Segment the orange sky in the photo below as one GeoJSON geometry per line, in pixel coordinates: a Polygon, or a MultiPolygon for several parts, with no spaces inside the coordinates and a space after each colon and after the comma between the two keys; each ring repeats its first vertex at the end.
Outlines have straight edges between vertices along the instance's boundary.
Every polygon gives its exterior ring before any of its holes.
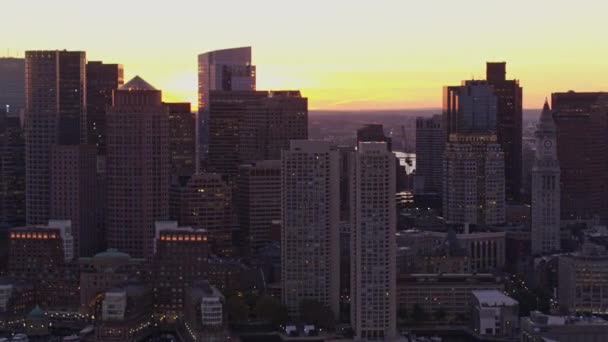
{"type": "Polygon", "coordinates": [[[163,91],[167,100],[187,100],[196,103],[196,57],[198,53],[237,46],[252,46],[254,63],[257,67],[258,89],[299,89],[308,97],[311,109],[383,109],[441,107],[442,86],[473,77],[484,78],[485,61],[507,61],[507,77],[519,79],[524,89],[524,107],[541,108],[543,99],[553,91],[576,90],[581,91],[608,90],[608,46],[605,42],[607,3],[597,0],[564,1],[560,0],[510,1],[464,0],[458,1],[433,0],[321,1],[238,0],[226,1],[177,0],[170,1],[118,0],[93,1],[71,0],[2,0],[2,19],[0,23],[0,48],[10,49],[8,54],[23,56],[23,51],[30,49],[63,49],[87,51],[88,59],[123,63],[127,79],[138,74],[163,91]]]}

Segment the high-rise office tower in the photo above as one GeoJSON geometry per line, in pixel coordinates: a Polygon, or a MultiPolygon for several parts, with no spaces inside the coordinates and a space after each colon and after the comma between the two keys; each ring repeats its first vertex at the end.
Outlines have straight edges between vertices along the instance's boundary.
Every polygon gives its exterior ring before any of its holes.
{"type": "Polygon", "coordinates": [[[532,179],[531,196],[532,202],[531,245],[533,254],[540,254],[560,251],[560,170],[556,147],[557,133],[556,128],[549,105],[546,101],[535,133],[536,141],[536,148],[535,159],[532,170],[532,179]]]}
{"type": "Polygon", "coordinates": [[[7,113],[13,116],[19,116],[21,111],[25,108],[25,60],[22,58],[4,58],[0,58],[0,113],[7,113]]]}
{"type": "Polygon", "coordinates": [[[498,111],[497,104],[497,99],[493,86],[484,81],[470,80],[463,82],[461,86],[452,86],[444,87],[443,106],[443,126],[446,142],[451,133],[487,133],[496,132],[498,111]]]}
{"type": "Polygon", "coordinates": [[[227,183],[223,181],[221,175],[212,173],[196,173],[188,181],[185,186],[180,189],[180,209],[181,213],[179,221],[181,225],[189,226],[196,229],[204,229],[208,232],[209,242],[215,253],[224,256],[230,256],[234,254],[233,237],[233,231],[236,226],[236,216],[233,208],[232,193],[232,189],[227,183]]]}
{"type": "Polygon", "coordinates": [[[24,134],[19,117],[12,114],[14,113],[6,114],[0,111],[0,229],[21,226],[25,224],[25,145],[24,134]]]}
{"type": "Polygon", "coordinates": [[[170,146],[171,176],[187,176],[192,175],[195,171],[195,117],[191,110],[191,104],[187,102],[182,103],[163,103],[169,108],[170,146]]]}
{"type": "Polygon", "coordinates": [[[124,83],[123,68],[122,64],[108,64],[98,61],[89,61],[86,66],[87,108],[87,117],[88,143],[96,145],[99,155],[106,155],[106,108],[112,105],[112,92],[124,83]]]}
{"type": "Polygon", "coordinates": [[[71,229],[74,240],[74,256],[79,257],[91,257],[102,249],[100,243],[103,239],[102,223],[97,213],[97,208],[99,204],[97,200],[96,158],[97,152],[95,145],[85,144],[87,145],[56,145],[51,147],[50,157],[51,190],[50,211],[51,219],[71,220],[71,229]]]}
{"type": "Polygon", "coordinates": [[[504,155],[495,135],[489,134],[457,134],[450,134],[450,141],[446,145],[443,168],[444,181],[443,190],[443,213],[446,223],[462,225],[466,224],[489,225],[505,223],[505,194],[504,155]]]}
{"type": "Polygon", "coordinates": [[[235,179],[239,165],[250,161],[276,159],[280,158],[280,150],[289,147],[289,140],[308,139],[307,104],[307,99],[302,97],[299,91],[212,91],[210,95],[209,114],[209,124],[210,134],[207,167],[210,171],[221,173],[230,181],[235,179]]]}
{"type": "Polygon", "coordinates": [[[383,124],[368,124],[363,127],[357,130],[357,144],[360,142],[387,142],[387,148],[392,151],[392,139],[384,134],[383,124]]]}
{"type": "Polygon", "coordinates": [[[271,241],[271,229],[273,222],[281,220],[281,160],[263,160],[240,166],[237,184],[236,200],[241,237],[246,254],[253,255],[271,241]]]}
{"type": "Polygon", "coordinates": [[[206,159],[210,135],[209,128],[209,113],[208,109],[209,105],[209,93],[214,90],[223,91],[231,91],[256,90],[256,71],[255,66],[251,64],[251,47],[234,48],[212,51],[198,55],[198,115],[196,119],[196,142],[197,172],[201,165],[202,161],[206,159]]]}
{"type": "Polygon", "coordinates": [[[506,62],[489,62],[487,65],[486,73],[487,82],[493,86],[497,101],[497,110],[496,131],[498,142],[503,150],[505,162],[506,194],[507,200],[518,200],[522,186],[522,90],[518,80],[507,80],[505,76],[506,74],[506,62]]]}
{"type": "Polygon", "coordinates": [[[281,150],[288,149],[290,140],[304,140],[308,138],[308,99],[301,96],[300,91],[257,91],[261,95],[252,103],[247,103],[246,114],[242,119],[241,129],[242,141],[241,159],[245,161],[258,160],[278,160],[281,156],[281,150]]]}
{"type": "Polygon", "coordinates": [[[419,117],[416,121],[416,177],[421,180],[423,192],[430,193],[441,194],[442,188],[442,173],[443,153],[445,146],[445,140],[443,134],[441,115],[435,115],[430,118],[419,117]]]}
{"type": "Polygon", "coordinates": [[[50,209],[50,179],[49,158],[52,145],[76,145],[82,142],[86,142],[86,114],[85,102],[86,98],[85,77],[85,53],[68,51],[27,51],[25,60],[26,74],[26,103],[25,114],[26,160],[26,220],[28,224],[43,224],[49,219],[50,209]]]}
{"type": "Polygon", "coordinates": [[[396,275],[396,221],[395,186],[396,180],[394,155],[387,150],[386,143],[369,142],[359,144],[354,163],[353,198],[351,252],[351,323],[356,337],[367,341],[374,340],[389,341],[396,337],[396,304],[397,298],[396,275]]]}
{"type": "Polygon", "coordinates": [[[326,142],[315,141],[293,140],[290,144],[290,149],[282,152],[281,187],[281,214],[282,218],[281,249],[282,299],[288,310],[291,317],[298,317],[302,301],[312,300],[328,307],[336,316],[339,308],[339,233],[338,228],[340,215],[339,200],[339,152],[326,142]]]}
{"type": "Polygon", "coordinates": [[[113,104],[107,111],[106,141],[107,159],[106,225],[108,245],[137,258],[145,257],[149,258],[153,256],[154,222],[169,219],[169,137],[168,108],[161,103],[161,92],[137,76],[114,92],[113,104]]]}
{"type": "Polygon", "coordinates": [[[561,216],[563,220],[589,219],[598,214],[604,224],[608,221],[608,93],[580,93],[571,91],[563,93],[553,93],[551,106],[555,123],[557,128],[557,151],[561,174],[561,216]]]}

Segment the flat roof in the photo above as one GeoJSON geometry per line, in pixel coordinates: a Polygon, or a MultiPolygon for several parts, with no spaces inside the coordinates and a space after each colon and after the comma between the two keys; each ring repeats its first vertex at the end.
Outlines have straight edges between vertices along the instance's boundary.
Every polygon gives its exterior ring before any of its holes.
{"type": "Polygon", "coordinates": [[[476,297],[479,302],[482,306],[513,306],[518,304],[518,301],[504,294],[503,292],[495,290],[472,290],[472,295],[476,297]]]}

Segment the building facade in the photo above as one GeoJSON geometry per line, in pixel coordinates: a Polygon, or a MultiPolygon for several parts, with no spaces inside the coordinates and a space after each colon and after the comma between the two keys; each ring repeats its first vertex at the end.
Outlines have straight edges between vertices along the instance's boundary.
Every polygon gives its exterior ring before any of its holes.
{"type": "Polygon", "coordinates": [[[366,340],[390,340],[396,337],[396,242],[395,238],[396,228],[395,181],[395,156],[387,149],[387,142],[359,143],[355,158],[354,166],[356,169],[353,190],[353,209],[351,222],[353,229],[351,235],[351,321],[356,337],[366,340]]]}
{"type": "Polygon", "coordinates": [[[0,229],[4,229],[12,227],[23,226],[25,222],[25,140],[20,118],[11,114],[3,114],[0,109],[0,229]]]}
{"type": "Polygon", "coordinates": [[[534,164],[532,170],[532,181],[531,194],[532,198],[531,235],[532,254],[542,254],[560,251],[560,199],[560,167],[558,159],[556,141],[556,127],[548,103],[545,103],[536,134],[536,151],[534,164]]]}
{"type": "Polygon", "coordinates": [[[522,102],[523,92],[518,80],[515,79],[511,80],[506,79],[506,62],[488,62],[486,66],[486,77],[487,81],[494,89],[494,93],[497,99],[497,109],[496,132],[498,141],[504,153],[505,165],[505,177],[506,181],[505,185],[506,197],[508,201],[517,200],[520,196],[522,185],[522,121],[523,111],[522,102]]]}
{"type": "Polygon", "coordinates": [[[106,155],[106,108],[112,105],[112,93],[120,87],[124,82],[124,73],[122,64],[108,64],[98,61],[89,61],[86,65],[86,80],[87,96],[86,100],[87,114],[87,127],[88,143],[96,146],[99,155],[106,155]]]}
{"type": "Polygon", "coordinates": [[[27,224],[44,224],[50,217],[50,171],[49,166],[51,145],[75,145],[86,141],[86,88],[85,53],[68,51],[27,51],[25,60],[26,76],[25,80],[26,90],[25,117],[26,157],[26,218],[27,224]]]}
{"type": "Polygon", "coordinates": [[[74,239],[74,253],[76,257],[85,256],[91,256],[100,251],[103,238],[103,223],[99,219],[97,208],[100,204],[97,200],[96,159],[96,145],[56,145],[51,148],[50,162],[51,182],[51,197],[50,214],[53,219],[70,220],[74,239]]]}
{"type": "Polygon", "coordinates": [[[558,275],[558,295],[560,307],[571,312],[579,312],[604,313],[608,312],[608,292],[605,290],[608,285],[608,255],[603,251],[600,253],[591,250],[572,254],[559,256],[558,275]]]}
{"type": "Polygon", "coordinates": [[[196,118],[196,146],[197,168],[201,166],[201,162],[206,159],[210,135],[209,122],[209,113],[208,109],[210,102],[210,91],[248,91],[256,89],[256,68],[252,64],[251,47],[234,48],[212,51],[198,55],[198,114],[196,118]]]}
{"type": "Polygon", "coordinates": [[[25,107],[25,60],[22,58],[0,57],[0,75],[2,75],[2,80],[0,80],[0,114],[5,113],[19,117],[20,113],[25,107]]]}
{"type": "Polygon", "coordinates": [[[443,197],[443,214],[447,224],[464,224],[491,225],[505,223],[505,194],[504,155],[496,139],[496,135],[478,134],[452,134],[444,152],[444,162],[443,172],[444,176],[443,197]]]}
{"type": "Polygon", "coordinates": [[[487,337],[494,338],[515,339],[519,338],[520,333],[519,328],[519,303],[512,298],[497,290],[475,290],[471,292],[472,296],[471,304],[472,310],[472,326],[474,334],[482,338],[487,337]]]}
{"type": "Polygon", "coordinates": [[[281,161],[281,215],[282,219],[281,242],[281,256],[282,300],[286,306],[291,317],[298,317],[302,300],[314,300],[328,307],[337,316],[339,305],[339,183],[339,153],[326,142],[298,140],[293,140],[290,144],[290,149],[283,151],[281,161]]]}
{"type": "Polygon", "coordinates": [[[608,148],[608,97],[607,93],[580,93],[571,91],[563,93],[553,93],[551,97],[551,105],[554,120],[557,130],[557,153],[561,172],[560,176],[561,182],[561,216],[563,220],[589,219],[596,215],[606,224],[608,217],[608,148]]]}
{"type": "Polygon", "coordinates": [[[137,76],[117,90],[114,95],[113,106],[108,109],[107,118],[107,160],[106,225],[108,246],[119,250],[137,258],[149,258],[153,256],[154,222],[168,219],[169,213],[169,134],[168,111],[161,101],[161,91],[156,89],[137,76]]]}
{"type": "Polygon", "coordinates": [[[171,176],[189,176],[195,173],[195,116],[191,111],[191,107],[190,103],[185,102],[183,103],[163,103],[169,108],[170,150],[171,176]]]}
{"type": "Polygon", "coordinates": [[[236,200],[238,213],[239,225],[244,248],[247,255],[254,255],[262,248],[273,241],[271,234],[272,223],[281,220],[281,160],[265,160],[239,166],[239,174],[237,184],[236,200]]]}
{"type": "Polygon", "coordinates": [[[421,189],[414,189],[427,193],[441,194],[443,185],[442,182],[443,156],[445,145],[445,139],[442,124],[442,119],[440,115],[435,115],[430,118],[420,117],[416,119],[416,177],[422,184],[421,189]]]}

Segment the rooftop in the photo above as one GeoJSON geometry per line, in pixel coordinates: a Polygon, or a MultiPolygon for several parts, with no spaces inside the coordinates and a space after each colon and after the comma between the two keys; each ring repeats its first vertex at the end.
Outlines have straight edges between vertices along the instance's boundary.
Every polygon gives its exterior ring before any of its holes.
{"type": "Polygon", "coordinates": [[[481,306],[511,306],[518,305],[518,301],[506,295],[502,292],[497,290],[475,290],[477,291],[472,291],[472,295],[477,298],[481,306]]]}
{"type": "Polygon", "coordinates": [[[126,90],[130,91],[135,90],[153,90],[151,91],[157,90],[156,88],[151,85],[139,76],[135,76],[135,77],[131,79],[131,80],[120,87],[119,90],[126,90]]]}

